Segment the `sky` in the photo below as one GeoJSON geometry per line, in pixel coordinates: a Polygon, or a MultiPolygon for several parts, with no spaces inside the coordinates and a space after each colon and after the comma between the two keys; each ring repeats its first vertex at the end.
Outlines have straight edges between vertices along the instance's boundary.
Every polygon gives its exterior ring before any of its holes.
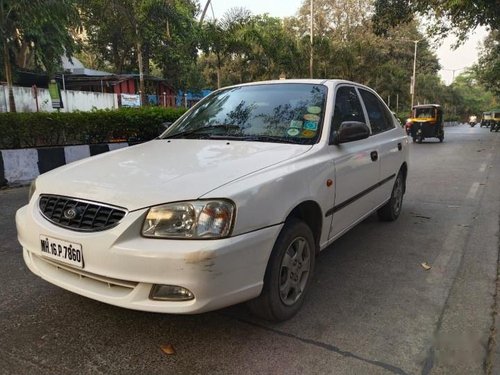
{"type": "MultiPolygon", "coordinates": [[[[439,72],[442,79],[447,85],[451,84],[453,76],[458,76],[465,68],[470,66],[476,62],[478,57],[479,51],[478,46],[481,41],[486,37],[487,33],[484,28],[479,28],[469,35],[468,41],[456,50],[452,50],[451,46],[454,42],[456,38],[450,37],[444,40],[439,48],[434,49],[443,69],[439,72]]],[[[295,15],[303,1],[304,0],[211,0],[213,11],[209,8],[207,14],[207,18],[212,18],[214,14],[216,18],[220,18],[229,9],[235,7],[243,7],[249,9],[254,15],[266,13],[272,16],[279,17],[287,17],[295,15]]],[[[200,0],[202,8],[206,5],[206,0],[200,0]]]]}

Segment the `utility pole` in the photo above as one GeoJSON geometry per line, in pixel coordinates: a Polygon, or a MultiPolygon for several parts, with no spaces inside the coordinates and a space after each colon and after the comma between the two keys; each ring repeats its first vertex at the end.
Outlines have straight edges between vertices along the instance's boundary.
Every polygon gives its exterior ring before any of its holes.
{"type": "Polygon", "coordinates": [[[211,0],[207,0],[207,2],[205,6],[201,16],[200,18],[199,25],[201,26],[205,17],[207,11],[210,4],[211,0]]]}
{"type": "Polygon", "coordinates": [[[414,40],[415,47],[414,50],[413,72],[413,76],[412,77],[410,95],[411,93],[411,108],[413,108],[414,102],[415,91],[416,71],[416,66],[417,50],[417,46],[419,41],[420,43],[420,40],[414,40]]]}
{"type": "Polygon", "coordinates": [[[313,78],[313,30],[314,26],[313,9],[313,0],[310,0],[310,68],[310,78],[313,78]]]}

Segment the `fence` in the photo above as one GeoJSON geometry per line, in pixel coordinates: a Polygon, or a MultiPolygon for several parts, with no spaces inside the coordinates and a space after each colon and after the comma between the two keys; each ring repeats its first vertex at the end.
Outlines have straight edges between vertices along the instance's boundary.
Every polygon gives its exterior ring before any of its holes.
{"type": "MultiPolygon", "coordinates": [[[[83,111],[90,111],[94,109],[113,109],[118,108],[118,99],[116,94],[67,90],[61,90],[61,95],[63,102],[64,108],[60,110],[64,112],[83,111]]],[[[52,108],[52,104],[48,89],[40,88],[35,89],[31,88],[14,86],[13,91],[17,112],[35,112],[39,111],[50,112],[58,110],[52,108]]],[[[5,85],[0,85],[0,112],[9,112],[8,87],[5,85]]]]}

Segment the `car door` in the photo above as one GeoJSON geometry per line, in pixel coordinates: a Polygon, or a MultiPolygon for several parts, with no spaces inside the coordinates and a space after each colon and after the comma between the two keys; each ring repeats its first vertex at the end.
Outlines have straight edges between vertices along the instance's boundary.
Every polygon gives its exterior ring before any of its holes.
{"type": "Polygon", "coordinates": [[[390,196],[395,178],[404,160],[404,153],[403,148],[406,144],[407,138],[398,126],[396,125],[394,117],[385,104],[376,94],[364,88],[359,87],[358,90],[366,111],[368,119],[372,132],[371,138],[377,143],[380,171],[380,178],[379,185],[374,191],[374,198],[378,206],[385,202],[390,196]]]}
{"type": "Polygon", "coordinates": [[[374,209],[376,202],[373,196],[373,190],[379,180],[379,171],[378,146],[371,136],[365,139],[336,145],[333,144],[333,138],[341,123],[345,121],[354,121],[367,122],[359,96],[354,86],[350,85],[342,85],[337,88],[334,99],[334,110],[330,132],[330,148],[331,156],[334,162],[335,174],[335,194],[334,201],[326,214],[333,215],[329,238],[333,239],[338,237],[374,209]]]}

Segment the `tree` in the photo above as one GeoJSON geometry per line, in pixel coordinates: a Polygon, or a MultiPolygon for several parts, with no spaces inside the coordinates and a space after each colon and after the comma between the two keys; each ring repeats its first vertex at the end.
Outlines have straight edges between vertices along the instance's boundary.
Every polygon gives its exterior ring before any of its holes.
{"type": "Polygon", "coordinates": [[[471,115],[475,115],[479,116],[482,112],[496,107],[495,97],[494,97],[493,93],[485,89],[484,85],[479,81],[477,73],[474,68],[465,71],[458,76],[453,82],[452,87],[457,94],[459,101],[457,108],[458,114],[465,120],[471,115]]]}
{"type": "Polygon", "coordinates": [[[460,39],[464,39],[469,31],[473,30],[479,26],[487,26],[493,30],[498,30],[500,27],[500,0],[444,0],[440,1],[434,0],[375,0],[375,13],[373,19],[376,26],[375,29],[378,34],[387,32],[389,28],[409,21],[417,14],[433,17],[435,22],[432,23],[430,30],[433,34],[443,36],[451,32],[455,33],[460,39]]]}
{"type": "Polygon", "coordinates": [[[87,53],[91,52],[98,56],[96,60],[105,67],[109,66],[113,71],[120,73],[127,71],[139,71],[139,89],[144,102],[146,90],[144,80],[144,75],[149,74],[151,62],[161,70],[173,84],[177,85],[183,80],[175,80],[180,70],[192,65],[192,61],[196,58],[196,48],[197,26],[195,17],[199,9],[193,0],[80,0],[80,6],[82,10],[83,23],[88,36],[87,53]]]}
{"type": "Polygon", "coordinates": [[[475,71],[478,79],[484,86],[486,88],[500,97],[500,30],[496,30],[491,32],[484,42],[484,47],[478,62],[475,67],[475,71]]]}
{"type": "Polygon", "coordinates": [[[13,72],[16,66],[27,67],[30,62],[36,67],[43,68],[51,77],[55,71],[61,64],[61,56],[65,54],[70,57],[75,47],[75,41],[71,32],[78,24],[78,13],[74,0],[61,0],[57,1],[45,0],[0,0],[0,35],[1,53],[3,61],[3,74],[8,86],[10,109],[15,112],[16,108],[12,89],[13,81],[13,72]]]}
{"type": "Polygon", "coordinates": [[[251,13],[246,8],[237,7],[228,10],[220,21],[216,20],[203,24],[202,31],[202,35],[201,48],[206,55],[214,54],[216,61],[217,87],[221,88],[221,73],[224,62],[234,54],[242,51],[247,45],[241,37],[241,31],[245,25],[250,21],[251,13]]]}

